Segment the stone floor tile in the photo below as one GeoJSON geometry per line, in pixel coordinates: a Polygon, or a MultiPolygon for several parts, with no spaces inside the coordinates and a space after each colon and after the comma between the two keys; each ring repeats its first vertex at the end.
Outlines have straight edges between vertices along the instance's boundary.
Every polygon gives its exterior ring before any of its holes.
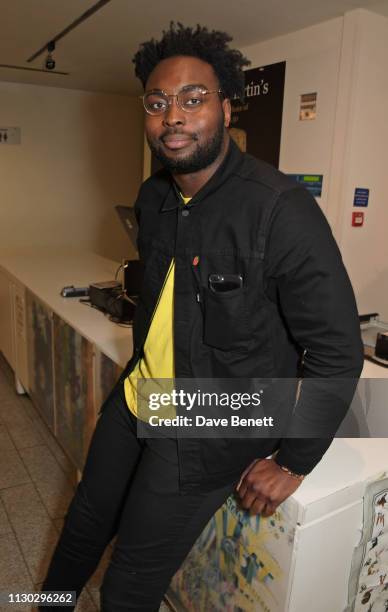
{"type": "Polygon", "coordinates": [[[8,427],[12,425],[16,426],[20,426],[27,425],[31,423],[30,419],[27,416],[23,407],[16,398],[7,399],[0,401],[0,414],[2,422],[8,427]]]}
{"type": "Polygon", "coordinates": [[[60,480],[63,476],[63,471],[58,464],[48,446],[46,444],[27,448],[19,449],[19,452],[24,462],[33,481],[42,480],[54,483],[56,480],[60,480]]]}
{"type": "Polygon", "coordinates": [[[35,425],[44,440],[45,444],[49,447],[57,462],[60,466],[71,482],[74,486],[77,482],[77,469],[66,455],[53,435],[45,423],[41,420],[39,421],[35,421],[35,425]]]}
{"type": "Polygon", "coordinates": [[[5,509],[7,513],[12,526],[17,529],[19,525],[30,525],[28,526],[38,525],[42,521],[49,519],[48,513],[34,485],[31,481],[30,483],[8,488],[0,492],[0,496],[5,509]]]}
{"type": "Polygon", "coordinates": [[[44,441],[48,446],[48,441],[53,442],[58,446],[59,444],[52,433],[50,429],[46,423],[40,415],[33,421],[44,441]]]}
{"type": "Polygon", "coordinates": [[[64,516],[74,495],[74,489],[63,473],[60,478],[59,476],[54,480],[35,480],[35,485],[46,508],[51,518],[59,518],[64,516]]]}
{"type": "Polygon", "coordinates": [[[0,489],[8,488],[9,487],[30,482],[31,480],[27,471],[16,449],[4,449],[0,454],[0,489]]]}
{"type": "Polygon", "coordinates": [[[35,421],[41,421],[42,418],[38,411],[35,407],[28,393],[23,395],[18,395],[18,402],[23,408],[26,414],[30,420],[35,421]]]}
{"type": "Polygon", "coordinates": [[[5,425],[0,425],[0,448],[1,452],[5,450],[14,449],[15,449],[15,446],[11,438],[5,425]]]}
{"type": "Polygon", "coordinates": [[[8,533],[12,533],[12,528],[7,516],[4,506],[0,498],[0,535],[6,534],[8,533]]]}
{"type": "Polygon", "coordinates": [[[19,524],[15,531],[17,540],[22,552],[30,573],[35,583],[45,579],[51,558],[58,539],[58,533],[50,519],[41,520],[40,525],[19,524]]]}
{"type": "Polygon", "coordinates": [[[76,607],[76,612],[95,612],[99,609],[93,600],[87,588],[84,588],[78,600],[76,607]]]}
{"type": "Polygon", "coordinates": [[[25,417],[25,421],[21,424],[13,424],[7,425],[9,433],[17,449],[18,448],[28,448],[28,447],[40,445],[44,442],[39,432],[32,421],[27,421],[27,417],[25,417]]]}
{"type": "Polygon", "coordinates": [[[32,581],[15,536],[13,533],[0,535],[0,591],[12,590],[15,585],[25,584],[25,585],[32,588],[32,581]]]}
{"type": "Polygon", "coordinates": [[[3,380],[3,376],[2,379],[0,383],[0,403],[4,402],[5,401],[9,402],[14,400],[17,396],[14,389],[12,388],[10,384],[3,380]]]}

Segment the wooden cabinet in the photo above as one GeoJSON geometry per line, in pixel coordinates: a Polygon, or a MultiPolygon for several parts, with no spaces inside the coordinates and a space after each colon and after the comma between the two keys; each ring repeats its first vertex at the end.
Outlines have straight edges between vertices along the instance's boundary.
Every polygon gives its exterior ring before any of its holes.
{"type": "MultiPolygon", "coordinates": [[[[99,410],[121,373],[121,367],[96,348],[94,344],[80,334],[76,330],[50,309],[30,291],[26,291],[26,339],[28,354],[28,369],[29,391],[31,398],[66,453],[78,469],[82,471],[99,410]]],[[[18,316],[23,317],[22,296],[17,292],[18,308],[18,316]]],[[[22,342],[21,330],[19,342],[22,342]]]]}
{"type": "Polygon", "coordinates": [[[26,291],[24,286],[6,273],[0,269],[0,350],[15,373],[16,379],[23,387],[21,391],[28,389],[29,385],[28,379],[27,334],[26,305],[26,291]]]}
{"type": "Polygon", "coordinates": [[[15,361],[13,337],[13,319],[12,296],[12,289],[10,277],[0,269],[0,350],[14,371],[15,369],[15,361]]]}
{"type": "Polygon", "coordinates": [[[54,393],[53,366],[53,345],[52,324],[53,312],[46,306],[30,291],[26,291],[27,337],[29,393],[34,404],[38,409],[50,429],[55,433],[55,416],[54,393]]]}
{"type": "Polygon", "coordinates": [[[54,375],[55,383],[56,435],[60,443],[78,469],[82,470],[95,423],[94,392],[94,357],[93,344],[86,339],[54,313],[53,318],[54,375]]]}
{"type": "Polygon", "coordinates": [[[132,349],[132,329],[118,326],[104,317],[102,313],[79,302],[78,298],[63,298],[60,291],[66,285],[86,286],[91,282],[102,282],[115,277],[118,263],[101,257],[93,253],[68,249],[0,249],[0,349],[15,373],[18,391],[27,390],[34,404],[72,462],[81,472],[101,405],[108,395],[128,360],[132,349]]]}
{"type": "Polygon", "coordinates": [[[28,359],[27,326],[26,290],[24,286],[18,283],[13,282],[11,285],[12,307],[13,311],[14,345],[15,369],[15,373],[18,381],[23,386],[24,390],[29,390],[28,359]]]}
{"type": "Polygon", "coordinates": [[[117,381],[122,371],[122,368],[100,351],[96,350],[95,353],[95,399],[96,417],[97,419],[98,412],[102,404],[108,396],[113,387],[117,381]]]}

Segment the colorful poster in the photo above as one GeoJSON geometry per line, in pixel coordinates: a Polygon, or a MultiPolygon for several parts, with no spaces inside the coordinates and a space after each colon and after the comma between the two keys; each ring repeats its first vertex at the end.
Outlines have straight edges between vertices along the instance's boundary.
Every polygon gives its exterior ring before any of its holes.
{"type": "Polygon", "coordinates": [[[388,612],[388,480],[386,472],[381,479],[372,482],[367,485],[364,496],[364,522],[362,536],[360,543],[355,550],[353,557],[349,585],[348,605],[345,612],[388,612]]]}
{"type": "Polygon", "coordinates": [[[294,540],[294,529],[289,518],[285,513],[286,504],[280,506],[275,514],[265,519],[259,515],[252,516],[247,512],[240,509],[234,496],[230,496],[226,502],[212,518],[196,542],[182,566],[174,576],[167,595],[171,602],[179,611],[206,612],[281,612],[285,609],[289,571],[294,540]]]}

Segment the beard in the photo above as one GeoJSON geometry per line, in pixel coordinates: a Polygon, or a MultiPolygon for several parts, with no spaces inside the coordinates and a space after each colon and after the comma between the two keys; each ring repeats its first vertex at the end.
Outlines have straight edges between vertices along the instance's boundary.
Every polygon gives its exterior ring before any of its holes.
{"type": "MultiPolygon", "coordinates": [[[[198,144],[193,152],[186,157],[178,158],[174,159],[165,154],[159,140],[152,140],[147,138],[149,146],[152,152],[162,165],[173,174],[189,174],[197,172],[207,167],[214,162],[221,152],[224,136],[224,117],[222,116],[212,137],[202,144],[198,144]]],[[[198,136],[193,133],[192,139],[198,142],[198,136]]]]}

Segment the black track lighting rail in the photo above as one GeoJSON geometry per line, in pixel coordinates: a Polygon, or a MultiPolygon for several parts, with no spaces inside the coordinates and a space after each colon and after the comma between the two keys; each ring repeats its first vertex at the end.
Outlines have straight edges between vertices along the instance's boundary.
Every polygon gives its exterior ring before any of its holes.
{"type": "MultiPolygon", "coordinates": [[[[91,7],[59,33],[48,41],[37,51],[27,59],[27,62],[31,62],[38,57],[44,53],[47,53],[47,48],[50,43],[55,43],[77,27],[85,21],[104,6],[112,0],[100,0],[91,7]]],[[[47,72],[45,69],[43,72],[47,72]]],[[[65,72],[60,74],[66,74],[65,72]]]]}
{"type": "Polygon", "coordinates": [[[0,64],[0,69],[4,68],[6,69],[21,70],[28,71],[32,71],[46,73],[63,75],[67,76],[70,74],[67,72],[65,72],[53,70],[41,69],[29,67],[13,65],[4,64],[0,64]]]}

